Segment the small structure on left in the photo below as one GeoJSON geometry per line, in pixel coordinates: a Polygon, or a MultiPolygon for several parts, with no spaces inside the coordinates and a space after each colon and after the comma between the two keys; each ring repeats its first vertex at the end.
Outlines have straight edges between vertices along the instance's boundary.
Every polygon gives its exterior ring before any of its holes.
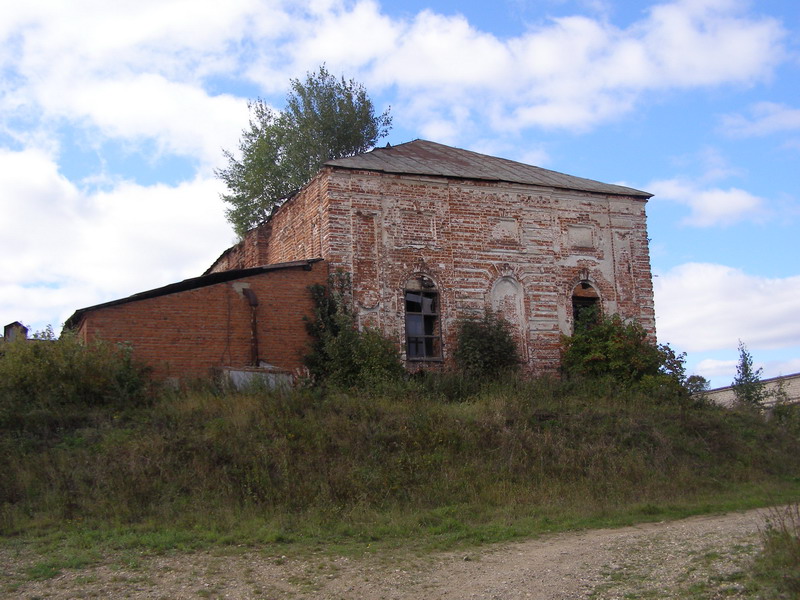
{"type": "Polygon", "coordinates": [[[131,344],[135,358],[149,364],[158,378],[182,383],[221,374],[229,376],[234,382],[251,381],[255,376],[270,385],[280,385],[290,380],[303,366],[302,358],[308,348],[308,337],[304,317],[313,314],[312,299],[308,289],[313,284],[326,284],[328,274],[325,262],[320,259],[310,259],[209,274],[109,302],[77,310],[65,323],[65,330],[73,330],[85,341],[101,339],[107,342],[131,344]]]}
{"type": "Polygon", "coordinates": [[[16,321],[5,326],[2,341],[5,342],[11,342],[20,339],[27,339],[28,333],[28,328],[19,322],[16,321]]]}

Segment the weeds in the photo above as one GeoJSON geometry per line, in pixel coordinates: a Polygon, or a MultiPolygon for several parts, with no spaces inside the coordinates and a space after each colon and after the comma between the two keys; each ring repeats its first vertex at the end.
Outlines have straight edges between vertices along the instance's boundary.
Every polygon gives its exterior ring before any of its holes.
{"type": "Polygon", "coordinates": [[[382,389],[348,393],[306,390],[219,394],[208,391],[174,393],[117,419],[111,407],[100,420],[35,443],[17,431],[2,430],[0,526],[5,534],[41,528],[129,528],[147,532],[150,523],[161,523],[155,530],[202,531],[201,539],[223,541],[235,535],[277,543],[311,535],[321,538],[360,536],[396,537],[426,535],[452,539],[497,539],[548,526],[535,515],[557,520],[568,514],[573,522],[633,511],[641,517],[664,514],[667,505],[686,506],[752,486],[773,486],[797,472],[798,440],[754,415],[707,407],[685,412],[635,395],[609,396],[604,387],[549,381],[478,382],[429,376],[382,389]]]}
{"type": "Polygon", "coordinates": [[[349,273],[338,271],[329,277],[328,286],[314,285],[309,288],[314,304],[314,318],[306,321],[306,328],[313,341],[304,361],[310,375],[310,383],[347,389],[355,387],[375,387],[387,382],[401,379],[405,373],[396,345],[376,330],[368,328],[359,330],[351,304],[352,287],[349,273]]]}
{"type": "Polygon", "coordinates": [[[800,597],[800,504],[795,503],[788,506],[769,509],[765,525],[761,533],[763,550],[754,568],[753,578],[761,588],[762,597],[770,599],[792,599],[800,597]]]}
{"type": "Polygon", "coordinates": [[[768,495],[796,488],[800,442],[783,421],[767,422],[756,414],[702,405],[690,406],[658,388],[622,387],[610,380],[480,379],[463,374],[427,374],[406,378],[380,378],[364,389],[344,392],[334,386],[288,390],[254,389],[238,392],[210,387],[153,393],[122,348],[102,346],[82,349],[68,339],[5,348],[0,365],[16,384],[2,380],[0,432],[0,534],[37,539],[43,546],[55,545],[32,576],[45,576],[83,548],[148,548],[154,551],[241,543],[291,545],[309,540],[364,545],[411,539],[442,546],[502,540],[557,529],[617,524],[769,502],[768,495]]]}

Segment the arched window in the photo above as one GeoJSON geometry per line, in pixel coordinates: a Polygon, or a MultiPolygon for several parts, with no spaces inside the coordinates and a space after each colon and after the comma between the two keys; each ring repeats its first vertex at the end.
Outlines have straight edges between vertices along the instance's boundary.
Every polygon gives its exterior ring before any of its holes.
{"type": "Polygon", "coordinates": [[[406,354],[408,360],[438,360],[442,358],[442,354],[439,295],[434,282],[429,277],[422,275],[406,282],[404,293],[405,314],[406,354]]]}
{"type": "Polygon", "coordinates": [[[598,294],[594,287],[587,281],[582,281],[574,287],[572,294],[573,329],[588,318],[596,319],[599,315],[600,307],[600,299],[598,294]]]}

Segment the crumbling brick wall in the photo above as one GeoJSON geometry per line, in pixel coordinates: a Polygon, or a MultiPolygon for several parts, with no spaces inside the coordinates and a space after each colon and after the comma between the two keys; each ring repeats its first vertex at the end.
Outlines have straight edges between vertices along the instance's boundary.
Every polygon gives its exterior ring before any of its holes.
{"type": "Polygon", "coordinates": [[[250,243],[267,245],[257,254],[270,263],[322,256],[333,270],[340,268],[352,274],[355,305],[362,325],[377,327],[404,349],[405,329],[404,289],[410,280],[423,274],[433,280],[441,302],[441,330],[445,359],[452,354],[457,319],[479,315],[487,306],[500,311],[514,326],[522,354],[533,373],[551,372],[558,368],[560,335],[572,332],[572,293],[581,284],[589,285],[597,294],[602,311],[638,321],[656,338],[644,197],[604,194],[518,184],[418,175],[404,175],[325,167],[310,185],[278,210],[267,224],[248,233],[250,243]]]}

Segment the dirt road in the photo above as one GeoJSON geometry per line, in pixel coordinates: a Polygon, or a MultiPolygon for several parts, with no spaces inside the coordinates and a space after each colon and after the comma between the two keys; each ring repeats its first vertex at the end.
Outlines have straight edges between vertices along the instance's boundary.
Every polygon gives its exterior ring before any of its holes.
{"type": "Polygon", "coordinates": [[[759,547],[758,528],[763,525],[765,511],[752,511],[616,529],[554,535],[530,541],[501,545],[464,552],[415,556],[400,552],[393,555],[368,553],[359,558],[336,557],[325,553],[294,559],[248,550],[242,553],[203,552],[154,557],[110,557],[105,564],[65,571],[49,580],[29,581],[24,575],[36,557],[13,555],[9,550],[0,551],[3,581],[0,585],[0,597],[21,599],[40,598],[56,599],[93,598],[170,599],[227,598],[240,599],[412,600],[522,599],[545,600],[648,598],[744,598],[741,577],[759,547]]]}

